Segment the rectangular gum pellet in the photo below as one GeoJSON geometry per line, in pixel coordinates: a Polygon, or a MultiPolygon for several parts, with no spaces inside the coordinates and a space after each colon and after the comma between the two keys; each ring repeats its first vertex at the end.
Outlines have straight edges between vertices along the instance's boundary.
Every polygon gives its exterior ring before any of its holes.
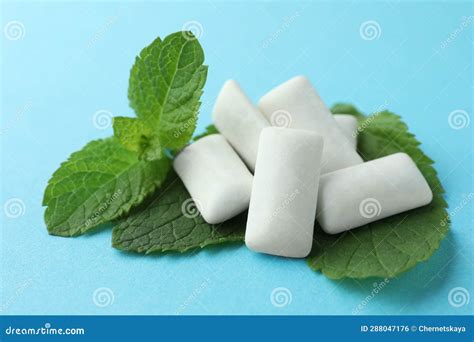
{"type": "Polygon", "coordinates": [[[347,167],[353,166],[362,163],[362,159],[353,148],[353,144],[349,141],[337,124],[333,116],[321,99],[307,78],[302,76],[298,76],[278,86],[262,97],[258,104],[259,109],[265,116],[272,126],[282,126],[290,128],[310,130],[320,135],[324,138],[324,149],[322,159],[322,173],[326,173],[347,167]]]}
{"type": "Polygon", "coordinates": [[[433,196],[430,187],[412,159],[406,153],[397,153],[385,157],[323,175],[320,180],[318,199],[317,219],[322,228],[326,233],[335,234],[361,226],[377,220],[429,204],[433,196]]]}
{"type": "Polygon", "coordinates": [[[348,114],[335,114],[334,117],[338,125],[346,137],[350,141],[352,148],[356,149],[357,147],[358,125],[356,117],[352,115],[348,114]]]}
{"type": "Polygon", "coordinates": [[[254,251],[281,256],[300,258],[307,256],[311,249],[312,245],[322,151],[323,151],[323,139],[315,133],[310,131],[268,127],[264,129],[261,134],[253,185],[249,209],[245,240],[247,246],[254,251]]]}
{"type": "Polygon", "coordinates": [[[253,176],[223,136],[219,134],[213,134],[200,139],[183,149],[174,160],[173,167],[185,185],[205,221],[211,224],[221,223],[244,211],[248,208],[252,185],[253,176]]]}
{"type": "Polygon", "coordinates": [[[217,98],[213,112],[213,120],[215,125],[218,130],[229,142],[241,157],[249,168],[254,172],[260,133],[262,129],[269,126],[269,124],[263,115],[251,102],[235,80],[228,80],[223,86],[217,98]]]}

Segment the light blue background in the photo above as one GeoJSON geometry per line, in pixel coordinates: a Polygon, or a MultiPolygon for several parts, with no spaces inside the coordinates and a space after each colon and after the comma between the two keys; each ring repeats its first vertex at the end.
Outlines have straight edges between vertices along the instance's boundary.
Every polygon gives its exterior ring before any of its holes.
{"type": "MultiPolygon", "coordinates": [[[[137,53],[158,35],[162,37],[181,28],[187,21],[199,21],[203,29],[201,40],[209,69],[198,132],[210,122],[210,109],[220,87],[229,78],[235,78],[255,101],[272,87],[297,74],[309,75],[327,104],[344,101],[353,103],[367,113],[385,107],[400,114],[422,143],[422,149],[433,159],[447,193],[446,197],[453,211],[473,189],[472,122],[466,128],[455,130],[448,125],[448,114],[457,109],[465,110],[472,120],[472,46],[473,21],[459,31],[464,18],[474,14],[472,4],[447,2],[425,3],[416,2],[256,3],[202,1],[198,3],[46,3],[7,3],[2,5],[2,31],[8,21],[17,20],[25,26],[24,36],[16,41],[1,37],[2,198],[1,253],[1,313],[18,314],[350,314],[372,290],[375,279],[334,281],[311,271],[304,260],[289,260],[252,253],[243,246],[206,250],[191,254],[148,257],[123,253],[110,247],[110,229],[73,239],[48,236],[43,221],[42,194],[50,175],[68,155],[93,139],[111,135],[111,128],[100,130],[93,126],[93,114],[102,108],[116,115],[133,115],[126,96],[129,70],[137,53]],[[360,25],[367,20],[376,20],[382,30],[377,40],[363,40],[359,32],[360,25]],[[270,299],[271,291],[282,286],[291,291],[293,301],[284,307],[274,307],[270,299]],[[20,198],[25,204],[25,214],[16,218],[7,217],[2,206],[10,198],[20,198]],[[93,303],[93,292],[100,287],[110,288],[115,298],[111,305],[100,307],[93,303]],[[445,44],[455,31],[455,38],[445,44]]],[[[467,314],[473,311],[473,301],[459,308],[449,305],[448,294],[454,287],[463,287],[473,296],[473,206],[470,200],[452,219],[452,230],[431,259],[388,283],[386,287],[362,308],[360,314],[467,314]]]]}

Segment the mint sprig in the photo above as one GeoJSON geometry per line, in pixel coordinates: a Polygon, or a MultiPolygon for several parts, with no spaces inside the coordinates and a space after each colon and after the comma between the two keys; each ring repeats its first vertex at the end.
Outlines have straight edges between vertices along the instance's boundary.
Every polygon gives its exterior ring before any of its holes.
{"type": "Polygon", "coordinates": [[[162,154],[161,150],[165,148],[172,149],[181,149],[190,139],[195,129],[200,104],[200,100],[207,75],[207,66],[203,65],[204,59],[204,53],[198,41],[191,32],[175,32],[162,41],[159,37],[151,44],[143,49],[131,69],[128,94],[131,106],[135,111],[137,118],[125,118],[119,117],[114,120],[114,132],[124,146],[138,153],[146,159],[153,159],[160,158],[162,154]]]}
{"type": "Polygon", "coordinates": [[[203,65],[204,59],[203,51],[197,39],[189,32],[176,32],[162,40],[158,38],[148,46],[144,48],[136,59],[130,74],[129,91],[130,106],[136,111],[137,118],[119,117],[114,118],[114,129],[115,137],[91,142],[81,150],[72,154],[68,160],[62,164],[49,181],[44,196],[45,220],[49,234],[64,236],[75,236],[86,232],[102,224],[116,219],[128,213],[131,208],[140,204],[165,180],[171,164],[163,150],[168,149],[180,149],[188,142],[194,131],[197,119],[201,96],[207,75],[207,66],[203,65]]]}

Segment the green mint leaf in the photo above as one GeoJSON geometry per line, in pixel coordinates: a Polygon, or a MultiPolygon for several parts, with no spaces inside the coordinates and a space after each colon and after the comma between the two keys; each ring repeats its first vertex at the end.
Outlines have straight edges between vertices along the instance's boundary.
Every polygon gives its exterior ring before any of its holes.
{"type": "Polygon", "coordinates": [[[218,225],[210,225],[204,221],[183,184],[176,174],[172,173],[165,184],[157,191],[152,199],[133,210],[129,216],[119,221],[113,229],[112,244],[115,248],[126,251],[142,253],[167,252],[165,251],[183,252],[211,245],[233,242],[243,242],[247,214],[243,213],[230,220],[218,225]]]}
{"type": "Polygon", "coordinates": [[[136,154],[124,148],[115,137],[91,142],[81,150],[72,154],[67,161],[62,164],[49,181],[44,196],[43,205],[47,207],[45,213],[45,220],[49,234],[63,236],[73,236],[81,234],[101,224],[117,218],[126,213],[133,207],[142,202],[144,198],[152,193],[165,179],[170,167],[170,162],[168,158],[152,161],[139,160],[136,154]]]}
{"type": "Polygon", "coordinates": [[[141,120],[135,118],[121,117],[114,117],[114,135],[125,148],[138,154],[142,159],[152,160],[161,158],[163,154],[159,140],[153,133],[151,129],[141,120]]]}
{"type": "Polygon", "coordinates": [[[196,141],[208,135],[213,134],[219,133],[216,127],[212,124],[206,127],[204,132],[195,136],[194,136],[193,140],[196,141]]]}
{"type": "Polygon", "coordinates": [[[128,94],[131,106],[135,111],[137,118],[135,123],[126,123],[134,126],[134,134],[124,134],[123,120],[114,121],[114,129],[120,141],[125,147],[137,152],[144,154],[146,159],[153,159],[161,157],[161,149],[181,149],[190,139],[195,129],[200,104],[200,100],[207,75],[207,66],[203,65],[204,59],[204,53],[198,41],[191,32],[177,32],[166,37],[163,41],[159,38],[142,50],[131,70],[128,94]],[[147,128],[143,131],[138,130],[147,128]]]}
{"type": "Polygon", "coordinates": [[[359,119],[365,119],[365,115],[361,113],[357,110],[357,108],[352,105],[344,103],[338,103],[334,105],[333,105],[330,111],[334,114],[350,114],[355,116],[359,119]]]}
{"type": "Polygon", "coordinates": [[[393,277],[428,259],[438,248],[441,241],[445,236],[449,228],[449,217],[446,210],[447,204],[443,198],[444,190],[432,165],[433,161],[419,148],[420,144],[397,115],[386,111],[379,112],[372,116],[366,117],[353,106],[340,104],[332,108],[333,113],[342,113],[355,115],[359,121],[358,151],[365,160],[371,160],[398,152],[404,152],[411,156],[428,182],[434,194],[433,202],[426,206],[383,219],[338,235],[326,235],[316,223],[313,249],[308,261],[310,267],[321,272],[329,278],[338,279],[345,277],[356,278],[379,277],[393,277]]]}

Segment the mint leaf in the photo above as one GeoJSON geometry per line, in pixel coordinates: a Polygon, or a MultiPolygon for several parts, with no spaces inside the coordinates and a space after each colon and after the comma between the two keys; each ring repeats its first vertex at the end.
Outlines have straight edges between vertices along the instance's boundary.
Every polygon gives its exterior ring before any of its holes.
{"type": "Polygon", "coordinates": [[[206,136],[211,134],[215,134],[219,133],[216,127],[212,124],[206,127],[204,132],[195,136],[194,136],[193,140],[196,141],[206,136]]]}
{"type": "Polygon", "coordinates": [[[161,157],[161,148],[180,149],[190,140],[195,129],[200,103],[200,99],[207,76],[207,66],[203,65],[204,59],[204,53],[198,41],[191,32],[177,32],[166,37],[163,41],[159,38],[155,39],[150,45],[142,50],[131,70],[128,94],[131,106],[135,111],[137,117],[136,121],[126,123],[134,128],[134,133],[124,134],[124,121],[118,120],[114,122],[114,129],[121,143],[126,147],[134,151],[145,154],[145,158],[152,159],[161,157]],[[147,131],[139,131],[142,127],[146,127],[147,131]]]}
{"type": "Polygon", "coordinates": [[[150,194],[163,182],[170,167],[170,161],[165,158],[151,162],[139,160],[136,154],[127,150],[114,138],[92,141],[81,150],[72,154],[67,161],[62,164],[49,181],[44,196],[43,205],[47,207],[45,213],[45,221],[50,235],[73,236],[81,234],[105,222],[115,219],[128,212],[130,208],[142,202],[145,197],[150,194]]]}
{"type": "Polygon", "coordinates": [[[162,151],[160,143],[157,137],[153,133],[150,127],[146,126],[145,122],[135,118],[121,117],[114,117],[114,135],[125,148],[131,151],[137,152],[139,156],[145,159],[150,160],[158,159],[162,157],[162,151]]]}
{"type": "Polygon", "coordinates": [[[393,277],[411,268],[419,262],[426,260],[437,250],[441,241],[445,236],[449,228],[447,204],[443,198],[444,190],[432,165],[433,161],[419,148],[420,144],[397,115],[387,111],[381,112],[367,118],[354,107],[349,105],[339,104],[332,108],[333,113],[343,113],[355,115],[359,122],[358,151],[365,160],[371,160],[398,152],[404,152],[410,155],[428,182],[434,194],[433,202],[426,206],[390,217],[338,235],[326,235],[316,223],[313,249],[308,261],[311,268],[320,271],[330,278],[337,279],[345,277],[355,278],[378,277],[393,277]]]}
{"type": "Polygon", "coordinates": [[[354,116],[358,119],[365,119],[365,115],[358,111],[357,108],[352,105],[344,103],[336,103],[336,104],[332,106],[331,111],[334,114],[349,114],[354,116]]]}
{"type": "Polygon", "coordinates": [[[193,249],[200,248],[210,245],[243,241],[247,214],[243,213],[230,220],[218,225],[211,225],[206,223],[201,216],[185,187],[175,173],[171,173],[166,183],[158,190],[150,201],[133,210],[129,216],[119,221],[113,229],[112,242],[113,247],[126,251],[142,253],[164,252],[168,251],[183,252],[193,249]]]}
{"type": "Polygon", "coordinates": [[[114,117],[114,130],[115,138],[91,142],[82,150],[71,155],[68,161],[62,164],[50,180],[44,196],[43,205],[47,206],[45,219],[49,232],[54,235],[71,236],[80,234],[106,221],[115,219],[137,205],[163,181],[171,165],[163,150],[181,149],[189,140],[194,132],[202,91],[207,75],[207,66],[203,66],[204,58],[203,51],[197,39],[189,32],[178,32],[168,36],[163,42],[159,37],[150,45],[142,50],[131,70],[129,86],[129,103],[136,112],[137,118],[114,117]]]}

